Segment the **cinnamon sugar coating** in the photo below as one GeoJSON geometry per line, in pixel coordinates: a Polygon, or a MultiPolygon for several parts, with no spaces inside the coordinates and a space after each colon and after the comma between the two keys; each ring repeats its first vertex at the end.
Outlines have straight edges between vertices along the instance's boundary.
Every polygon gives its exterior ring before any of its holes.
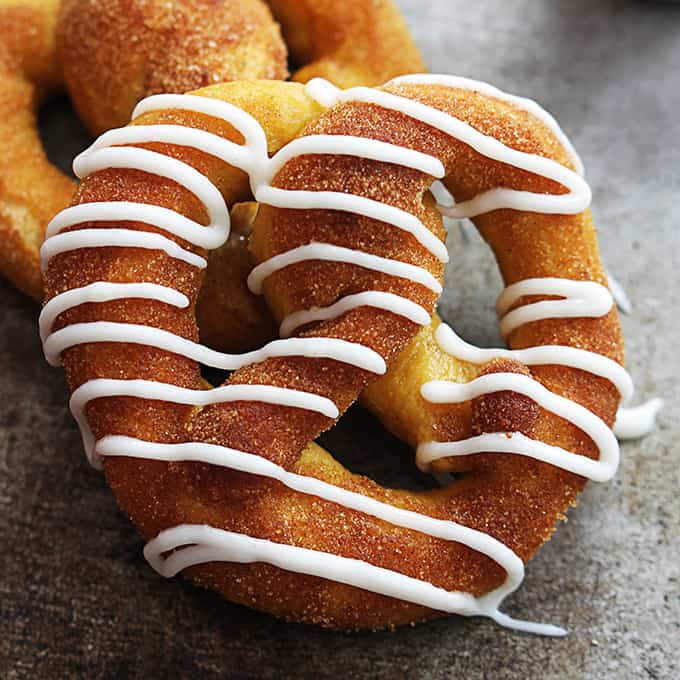
{"type": "Polygon", "coordinates": [[[76,110],[89,129],[95,134],[127,124],[134,105],[146,96],[161,93],[181,93],[216,83],[248,78],[282,79],[287,76],[287,51],[278,27],[265,4],[259,0],[183,0],[179,3],[160,0],[63,0],[57,30],[58,57],[63,65],[65,81],[76,110]]]}

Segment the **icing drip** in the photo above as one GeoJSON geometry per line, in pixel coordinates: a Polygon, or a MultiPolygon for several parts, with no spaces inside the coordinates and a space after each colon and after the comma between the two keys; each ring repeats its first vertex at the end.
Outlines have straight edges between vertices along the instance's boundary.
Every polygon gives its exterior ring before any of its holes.
{"type": "Polygon", "coordinates": [[[612,296],[604,286],[592,281],[578,281],[556,278],[532,278],[523,280],[506,287],[498,299],[497,312],[500,318],[499,328],[503,337],[509,336],[512,331],[527,323],[548,318],[599,317],[606,315],[612,307],[612,296]],[[546,300],[523,305],[515,309],[510,310],[522,297],[530,295],[553,295],[560,296],[560,300],[546,300]]]}
{"type": "Polygon", "coordinates": [[[648,434],[654,429],[656,422],[656,417],[663,407],[664,403],[662,399],[655,398],[635,407],[623,407],[619,409],[614,426],[614,432],[617,437],[622,440],[636,439],[644,436],[648,434]]]}
{"type": "Polygon", "coordinates": [[[625,314],[631,314],[633,310],[633,305],[628,295],[623,287],[617,279],[607,270],[606,272],[608,283],[617,306],[620,311],[625,314]]]}
{"type": "MultiPolygon", "coordinates": [[[[205,259],[162,235],[110,226],[119,222],[141,222],[164,230],[197,248],[218,248],[229,236],[229,216],[223,198],[207,178],[186,163],[130,144],[161,142],[195,148],[247,173],[255,200],[282,208],[344,210],[375,219],[408,233],[443,262],[449,258],[445,248],[416,216],[379,202],[341,192],[284,190],[270,185],[275,175],[292,158],[306,154],[350,155],[411,168],[441,179],[446,171],[438,158],[376,140],[318,134],[294,140],[269,159],[265,132],[252,116],[226,102],[194,95],[157,95],[140,102],[132,117],[167,108],[196,112],[227,122],[244,137],[241,145],[205,131],[177,125],[138,125],[108,132],[73,163],[79,178],[105,168],[132,168],[167,178],[191,191],[206,208],[207,226],[160,206],[126,202],[87,203],[64,210],[51,223],[41,252],[44,267],[59,253],[91,247],[137,247],[158,250],[197,267],[206,267],[205,259]],[[102,222],[101,228],[64,231],[85,222],[102,222]]],[[[93,465],[103,456],[127,456],[168,461],[199,461],[276,479],[288,487],[379,518],[394,525],[464,544],[498,562],[509,574],[501,587],[482,597],[447,591],[423,581],[358,560],[249,537],[206,526],[184,525],[168,529],[147,544],[144,556],[161,575],[172,576],[189,566],[211,561],[266,562],[287,570],[318,576],[447,612],[487,616],[507,627],[549,635],[564,635],[562,628],[514,620],[498,610],[503,599],[520,585],[525,571],[521,559],[493,537],[459,524],[408,511],[312,478],[291,473],[258,455],[205,443],[160,444],[122,436],[108,436],[96,442],[85,418],[87,404],[96,399],[117,396],[158,400],[196,406],[248,399],[310,410],[331,418],[338,417],[337,405],[321,395],[264,385],[229,385],[211,390],[192,390],[154,381],[101,378],[82,384],[71,396],[71,406],[93,465]]],[[[185,309],[190,302],[180,291],[150,283],[111,283],[102,281],[59,294],[43,308],[40,324],[45,353],[50,363],[58,363],[61,351],[87,342],[119,342],[154,346],[214,367],[233,369],[274,356],[325,357],[380,374],[386,371],[384,359],[368,347],[331,338],[286,338],[244,355],[222,354],[164,330],[135,324],[105,322],[79,323],[52,330],[60,314],[82,304],[138,297],[185,309]]],[[[316,78],[306,85],[308,93],[326,107],[341,101],[369,102],[399,112],[454,136],[486,156],[556,181],[569,193],[550,195],[498,188],[454,206],[438,206],[446,216],[469,217],[502,207],[547,213],[578,213],[588,206],[591,191],[580,175],[549,159],[516,151],[441,111],[390,93],[361,87],[342,92],[325,81],[316,78]]],[[[601,446],[598,462],[526,438],[489,435],[483,443],[470,440],[455,445],[486,451],[502,450],[493,438],[512,443],[513,451],[604,479],[612,473],[619,453],[610,431],[595,415],[524,376],[495,374],[461,385],[431,383],[422,389],[433,399],[458,401],[499,389],[516,390],[581,427],[601,446]]],[[[549,316],[601,316],[611,307],[611,295],[596,283],[534,278],[507,288],[499,306],[506,334],[524,323],[549,316]],[[561,296],[562,300],[536,303],[508,311],[521,296],[538,293],[561,296]]],[[[248,279],[252,291],[260,293],[266,279],[275,272],[302,261],[323,260],[345,263],[409,280],[438,293],[442,286],[428,271],[415,265],[325,243],[310,243],[272,257],[255,268],[248,279]]],[[[512,356],[527,364],[556,363],[576,367],[611,380],[624,396],[633,390],[626,372],[613,361],[576,348],[540,347],[517,351],[473,349],[444,327],[437,334],[441,344],[469,361],[482,363],[496,356],[512,356]]],[[[381,291],[368,291],[346,296],[329,307],[296,311],[281,323],[283,336],[310,322],[334,318],[363,305],[386,310],[422,325],[429,322],[427,311],[407,298],[381,291]]],[[[530,112],[551,129],[573,157],[575,167],[582,173],[581,163],[556,122],[535,103],[504,94],[484,84],[438,76],[410,76],[392,82],[435,83],[480,91],[530,112]]],[[[422,465],[428,461],[427,446],[440,446],[430,443],[418,448],[422,465]]]]}

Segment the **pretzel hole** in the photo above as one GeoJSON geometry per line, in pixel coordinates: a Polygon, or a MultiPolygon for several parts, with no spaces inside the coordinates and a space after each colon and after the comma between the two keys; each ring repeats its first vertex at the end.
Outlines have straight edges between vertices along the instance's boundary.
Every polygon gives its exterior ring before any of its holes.
{"type": "Polygon", "coordinates": [[[40,108],[37,115],[38,129],[48,160],[69,176],[74,177],[72,166],[73,159],[84,149],[90,145],[93,139],[78,117],[67,95],[60,95],[48,99],[40,108]]]}
{"type": "Polygon", "coordinates": [[[503,283],[491,249],[487,245],[471,221],[444,218],[444,223],[447,229],[447,244],[451,257],[445,273],[444,291],[438,302],[438,312],[443,321],[452,326],[458,335],[465,340],[481,348],[501,347],[505,344],[499,332],[495,307],[497,295],[503,290],[503,283]]]}
{"type": "Polygon", "coordinates": [[[317,442],[331,453],[332,457],[352,473],[362,475],[387,488],[420,491],[435,489],[440,486],[431,474],[421,472],[414,464],[414,453],[412,448],[387,431],[382,423],[366,409],[355,403],[332,428],[320,436],[317,442]]]}

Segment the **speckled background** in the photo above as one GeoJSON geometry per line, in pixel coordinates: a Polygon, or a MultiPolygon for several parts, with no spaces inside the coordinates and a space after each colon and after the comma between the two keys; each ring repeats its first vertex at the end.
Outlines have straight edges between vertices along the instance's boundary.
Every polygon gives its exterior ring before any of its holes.
{"type": "MultiPolygon", "coordinates": [[[[589,486],[569,520],[529,566],[525,586],[506,605],[513,615],[558,623],[570,628],[570,636],[557,640],[512,633],[483,620],[448,619],[392,633],[346,635],[287,624],[231,604],[177,580],[161,581],[141,558],[142,545],[98,475],[86,465],[76,428],[66,408],[67,395],[61,374],[43,363],[36,331],[37,307],[0,281],[0,678],[118,677],[343,678],[677,678],[680,674],[680,480],[679,335],[680,240],[677,207],[680,191],[680,5],[618,0],[404,0],[400,1],[432,70],[471,76],[537,99],[557,116],[583,156],[591,183],[605,260],[633,297],[634,312],[624,319],[629,365],[641,396],[660,395],[668,400],[657,430],[643,441],[624,445],[622,466],[614,483],[589,486]]],[[[482,344],[496,343],[492,299],[500,284],[491,258],[476,236],[454,231],[449,241],[453,257],[441,312],[467,339],[482,344]]],[[[404,450],[400,461],[380,459],[387,439],[373,419],[355,409],[328,442],[355,471],[368,471],[385,483],[398,483],[411,476],[410,452],[404,450]]],[[[45,110],[43,119],[52,155],[64,164],[86,141],[63,101],[45,110]]]]}

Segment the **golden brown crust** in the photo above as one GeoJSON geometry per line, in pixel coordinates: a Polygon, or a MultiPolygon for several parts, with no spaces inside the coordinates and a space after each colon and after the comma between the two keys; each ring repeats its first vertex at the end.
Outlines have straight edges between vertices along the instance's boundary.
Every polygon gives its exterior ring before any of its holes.
{"type": "MultiPolygon", "coordinates": [[[[578,476],[522,456],[484,454],[448,464],[465,466],[466,474],[448,488],[422,494],[390,490],[345,470],[309,441],[333,423],[321,415],[279,406],[243,401],[194,411],[169,403],[110,397],[92,403],[87,414],[97,437],[116,432],[154,441],[208,441],[257,453],[297,473],[309,475],[395,505],[464,524],[491,534],[527,561],[547,538],[585,482],[578,476]]],[[[496,563],[471,549],[420,534],[291,490],[279,483],[207,465],[116,458],[105,460],[106,477],[120,503],[147,539],[178,523],[204,523],[254,536],[360,559],[452,589],[481,594],[499,585],[506,575],[496,563]]],[[[305,133],[352,134],[380,139],[440,156],[447,172],[447,184],[460,200],[497,185],[553,193],[563,190],[553,183],[512,168],[488,162],[470,148],[400,114],[364,104],[344,104],[322,115],[297,85],[278,83],[233,83],[203,92],[239,104],[260,120],[270,138],[297,135],[291,121],[310,121],[305,133]]],[[[220,590],[229,599],[291,619],[346,629],[377,628],[420,620],[437,614],[424,608],[317,578],[302,576],[262,564],[213,563],[190,568],[185,574],[196,582],[220,590]]],[[[337,319],[311,326],[306,335],[338,337],[367,345],[404,369],[399,383],[390,386],[392,396],[400,397],[405,408],[394,430],[424,439],[452,432],[460,438],[493,426],[483,400],[453,408],[423,404],[413,388],[440,367],[467,379],[486,369],[438,359],[425,328],[404,352],[417,330],[412,323],[384,311],[359,308],[337,319]],[[409,355],[417,361],[409,370],[402,362],[409,355]]],[[[77,307],[62,315],[57,325],[101,319],[154,325],[193,339],[198,335],[193,308],[201,281],[198,272],[163,255],[123,248],[83,249],[54,258],[47,273],[47,297],[94,280],[148,280],[178,288],[193,300],[188,311],[130,300],[77,307]]],[[[506,283],[529,276],[561,276],[604,281],[589,213],[569,217],[498,211],[476,221],[497,254],[506,283]]],[[[357,247],[422,265],[441,277],[441,266],[411,237],[389,226],[359,216],[321,211],[280,210],[267,207],[259,210],[252,245],[258,261],[313,239],[357,247]]],[[[417,172],[361,159],[307,156],[290,161],[274,180],[278,187],[350,190],[413,211],[440,237],[443,229],[426,194],[431,179],[417,172]]],[[[393,90],[452,114],[513,147],[570,165],[564,151],[544,125],[508,104],[472,93],[437,87],[402,86],[393,90]]],[[[197,365],[154,348],[105,343],[71,348],[62,355],[71,389],[95,377],[149,378],[197,389],[202,385],[197,365]]],[[[367,287],[394,290],[395,280],[334,263],[307,262],[279,272],[266,282],[266,296],[277,317],[311,305],[325,305],[343,294],[367,287]]],[[[229,382],[275,384],[324,394],[345,410],[370,380],[364,371],[328,360],[279,357],[237,371],[229,382]]],[[[194,219],[204,218],[192,195],[169,182],[130,171],[107,171],[94,174],[81,185],[76,202],[127,197],[173,208],[194,219]]],[[[622,342],[615,311],[605,318],[557,320],[527,324],[510,337],[514,347],[556,342],[591,349],[621,361],[622,342]]],[[[528,407],[523,396],[501,394],[504,424],[589,457],[597,456],[597,449],[583,433],[553,415],[528,407]]],[[[539,367],[531,374],[556,392],[580,401],[611,424],[619,397],[610,383],[564,367],[539,367]]],[[[167,145],[153,146],[190,163],[216,182],[230,204],[238,199],[239,179],[200,152],[167,145]]],[[[225,126],[185,111],[146,115],[141,122],[171,122],[202,127],[235,138],[225,126]]],[[[398,292],[432,309],[433,295],[417,286],[399,285],[398,292]]]]}

